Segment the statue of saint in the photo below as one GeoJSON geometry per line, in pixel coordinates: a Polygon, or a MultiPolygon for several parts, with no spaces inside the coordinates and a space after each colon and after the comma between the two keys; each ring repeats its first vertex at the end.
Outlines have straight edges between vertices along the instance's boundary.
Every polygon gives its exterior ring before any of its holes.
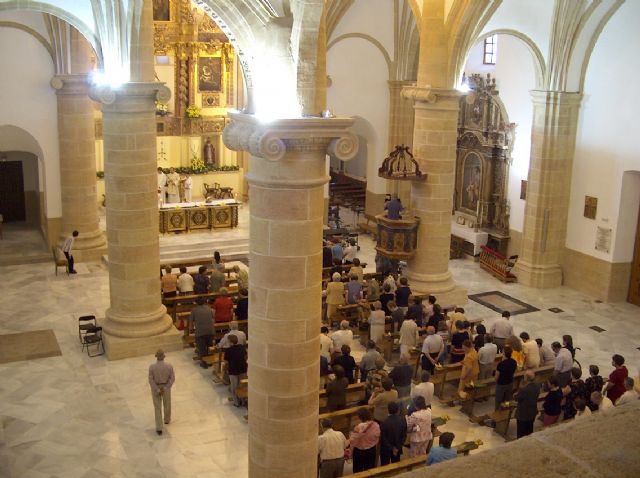
{"type": "Polygon", "coordinates": [[[203,155],[204,161],[207,166],[216,166],[216,154],[215,147],[211,143],[209,138],[207,138],[205,144],[203,148],[203,155]]]}

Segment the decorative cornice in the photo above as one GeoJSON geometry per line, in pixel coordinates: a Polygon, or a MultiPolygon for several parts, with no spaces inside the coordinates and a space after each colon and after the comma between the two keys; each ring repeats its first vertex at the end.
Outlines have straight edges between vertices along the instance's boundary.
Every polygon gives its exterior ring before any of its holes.
{"type": "Polygon", "coordinates": [[[451,89],[433,88],[429,86],[425,87],[411,86],[404,87],[401,94],[403,98],[411,100],[417,103],[426,103],[433,104],[448,100],[457,100],[460,95],[458,90],[451,89]]]}
{"type": "Polygon", "coordinates": [[[531,90],[530,92],[533,103],[538,105],[559,104],[580,106],[583,97],[582,93],[572,92],[541,90],[531,90]]]}
{"type": "Polygon", "coordinates": [[[225,127],[223,134],[224,144],[230,149],[237,151],[246,151],[255,156],[272,161],[278,161],[284,157],[287,152],[297,151],[299,152],[322,151],[344,161],[352,159],[358,151],[358,139],[356,135],[348,131],[355,121],[350,118],[314,118],[282,119],[264,123],[260,122],[255,116],[241,113],[229,113],[232,122],[225,127]]]}

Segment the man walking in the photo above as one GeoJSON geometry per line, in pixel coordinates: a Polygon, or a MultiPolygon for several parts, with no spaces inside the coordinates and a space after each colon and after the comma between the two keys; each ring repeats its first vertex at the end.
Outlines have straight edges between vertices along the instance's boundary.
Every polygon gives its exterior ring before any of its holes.
{"type": "Polygon", "coordinates": [[[538,413],[537,402],[540,392],[540,385],[535,382],[535,375],[533,371],[527,370],[524,375],[524,385],[517,393],[515,397],[517,404],[516,412],[517,428],[517,437],[518,439],[531,434],[533,432],[534,422],[538,413]]]}
{"type": "Polygon", "coordinates": [[[155,417],[156,431],[158,435],[162,435],[163,431],[163,415],[161,407],[163,405],[164,413],[164,424],[169,424],[171,419],[171,388],[175,380],[174,371],[172,366],[164,361],[165,355],[163,349],[158,349],[155,355],[157,362],[149,366],[149,381],[154,405],[155,417]]]}
{"type": "Polygon", "coordinates": [[[68,261],[68,265],[67,269],[69,274],[75,274],[78,272],[74,268],[74,259],[72,253],[72,251],[75,239],[79,234],[78,230],[74,230],[71,236],[67,237],[63,246],[63,252],[68,261]]]}

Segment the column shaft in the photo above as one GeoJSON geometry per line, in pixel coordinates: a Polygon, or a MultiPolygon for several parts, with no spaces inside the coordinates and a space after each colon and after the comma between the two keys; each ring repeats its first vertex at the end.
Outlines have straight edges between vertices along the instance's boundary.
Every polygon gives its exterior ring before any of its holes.
{"type": "Polygon", "coordinates": [[[323,186],[329,180],[325,167],[327,148],[344,135],[344,141],[331,150],[338,158],[353,157],[357,150],[355,137],[346,135],[345,129],[354,122],[347,119],[312,119],[280,120],[264,125],[247,115],[234,114],[232,123],[224,129],[225,144],[233,150],[248,149],[252,154],[248,180],[251,187],[250,240],[250,290],[249,403],[249,477],[254,478],[316,478],[317,470],[319,332],[321,323],[322,232],[323,223],[323,186]]]}
{"type": "Polygon", "coordinates": [[[56,90],[58,111],[58,121],[62,210],[62,238],[68,237],[73,230],[78,230],[80,234],[76,240],[74,250],[76,258],[81,260],[96,259],[105,252],[106,240],[99,227],[96,179],[94,113],[93,103],[88,95],[87,75],[56,76],[51,83],[56,90]]]}
{"type": "Polygon", "coordinates": [[[560,266],[560,260],[565,244],[573,159],[575,147],[576,133],[581,94],[549,91],[532,91],[534,113],[532,131],[532,142],[521,253],[515,269],[519,282],[529,286],[541,288],[557,287],[562,284],[562,272],[560,266]]]}
{"type": "Polygon", "coordinates": [[[161,302],[159,274],[159,253],[156,160],[155,100],[159,90],[166,95],[166,88],[159,83],[128,83],[115,90],[97,88],[93,94],[103,101],[103,133],[104,143],[106,211],[109,267],[110,303],[103,326],[107,337],[107,350],[110,359],[149,353],[159,346],[169,349],[180,348],[178,333],[172,326],[172,322],[161,302]]]}
{"type": "Polygon", "coordinates": [[[414,155],[420,162],[421,170],[427,174],[427,181],[413,181],[411,187],[411,209],[420,219],[418,234],[418,246],[415,256],[409,261],[407,275],[410,280],[410,285],[415,292],[434,294],[442,305],[452,305],[466,302],[466,291],[456,286],[448,269],[451,226],[451,218],[454,188],[457,140],[458,92],[454,90],[448,90],[417,88],[407,88],[403,94],[415,99],[414,155]]]}

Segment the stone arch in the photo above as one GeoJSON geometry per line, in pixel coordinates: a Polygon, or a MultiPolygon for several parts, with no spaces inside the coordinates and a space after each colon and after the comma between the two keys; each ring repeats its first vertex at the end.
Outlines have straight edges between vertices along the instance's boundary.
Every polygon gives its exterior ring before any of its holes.
{"type": "Polygon", "coordinates": [[[478,43],[495,34],[502,35],[509,35],[515,37],[523,43],[531,53],[536,74],[536,89],[542,89],[546,72],[546,65],[544,57],[541,51],[535,42],[528,36],[516,30],[508,29],[497,29],[484,33],[476,38],[475,41],[471,42],[469,47],[464,54],[464,60],[460,64],[460,70],[456,74],[456,85],[458,85],[462,77],[468,56],[472,48],[478,43]]]}
{"type": "Polygon", "coordinates": [[[0,11],[7,10],[26,10],[49,14],[65,21],[74,27],[84,36],[91,45],[97,56],[99,64],[102,64],[102,57],[103,59],[101,44],[94,30],[77,16],[69,11],[45,2],[35,1],[26,2],[19,0],[10,0],[5,2],[0,3],[0,11]]]}
{"type": "Polygon", "coordinates": [[[360,33],[348,33],[340,36],[331,41],[327,46],[327,52],[335,45],[340,42],[347,39],[352,38],[359,38],[368,42],[374,45],[381,53],[387,65],[389,76],[391,79],[392,69],[392,61],[389,54],[382,44],[378,40],[374,38],[369,35],[360,33]]]}
{"type": "Polygon", "coordinates": [[[0,28],[12,28],[20,30],[25,32],[33,36],[47,51],[51,57],[52,60],[55,64],[55,53],[50,43],[39,33],[33,29],[27,26],[20,23],[8,21],[0,21],[0,28]]]}

